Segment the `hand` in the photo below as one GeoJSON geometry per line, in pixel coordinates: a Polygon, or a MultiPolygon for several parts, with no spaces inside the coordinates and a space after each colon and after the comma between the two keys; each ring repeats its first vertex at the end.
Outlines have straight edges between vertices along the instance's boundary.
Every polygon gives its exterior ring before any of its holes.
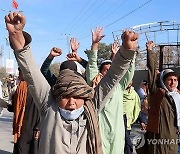
{"type": "Polygon", "coordinates": [[[34,139],[37,141],[39,139],[40,131],[36,131],[35,136],[34,134],[34,139]]]}
{"type": "Polygon", "coordinates": [[[77,52],[78,49],[80,44],[77,40],[76,38],[72,38],[70,39],[70,43],[72,51],[73,52],[77,52]]]}
{"type": "Polygon", "coordinates": [[[99,43],[101,40],[105,35],[102,35],[103,31],[104,31],[103,27],[97,27],[95,31],[92,30],[92,44],[97,43],[99,43]]]}
{"type": "Polygon", "coordinates": [[[80,56],[78,56],[77,52],[71,52],[73,53],[69,53],[67,56],[67,59],[70,60],[74,61],[81,62],[82,60],[80,56]]]}
{"type": "Polygon", "coordinates": [[[147,127],[145,123],[141,122],[143,123],[140,123],[141,127],[141,130],[146,130],[146,126],[147,127]]]}
{"type": "Polygon", "coordinates": [[[62,50],[58,48],[54,47],[53,47],[50,52],[49,57],[51,59],[52,59],[57,56],[60,56],[62,54],[62,50]]]}
{"type": "Polygon", "coordinates": [[[157,69],[155,70],[156,74],[160,74],[160,73],[159,69],[157,69]]]}
{"type": "Polygon", "coordinates": [[[24,27],[26,23],[26,21],[24,15],[20,13],[14,12],[13,12],[9,13],[9,14],[5,16],[5,19],[6,27],[9,33],[9,39],[12,44],[14,50],[22,49],[23,48],[25,44],[25,40],[22,32],[24,27]]]}
{"type": "Polygon", "coordinates": [[[152,50],[152,49],[154,46],[154,42],[152,41],[148,41],[146,44],[146,49],[148,50],[152,50]]]}
{"type": "Polygon", "coordinates": [[[117,52],[120,48],[119,42],[117,41],[116,41],[112,44],[111,49],[113,54],[116,54],[117,52]]]}
{"type": "Polygon", "coordinates": [[[122,37],[122,44],[124,48],[135,51],[137,48],[137,43],[139,36],[136,32],[128,30],[127,30],[122,34],[121,39],[122,37]]]}
{"type": "Polygon", "coordinates": [[[24,15],[18,12],[10,12],[9,14],[5,16],[5,19],[6,27],[9,33],[16,34],[14,33],[22,32],[24,27],[26,23],[26,21],[24,15]]]}
{"type": "Polygon", "coordinates": [[[117,52],[120,48],[119,42],[117,41],[116,41],[112,44],[111,48],[112,52],[111,57],[111,59],[114,59],[114,57],[117,52]]]}

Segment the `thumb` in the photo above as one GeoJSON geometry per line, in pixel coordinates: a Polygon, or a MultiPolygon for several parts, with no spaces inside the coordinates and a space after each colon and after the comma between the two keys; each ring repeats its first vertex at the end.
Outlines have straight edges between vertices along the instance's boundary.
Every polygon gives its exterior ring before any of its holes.
{"type": "Polygon", "coordinates": [[[26,21],[25,17],[22,13],[18,13],[17,16],[22,24],[25,25],[26,21]]]}
{"type": "Polygon", "coordinates": [[[105,37],[107,35],[103,35],[102,34],[101,39],[105,37]]]}

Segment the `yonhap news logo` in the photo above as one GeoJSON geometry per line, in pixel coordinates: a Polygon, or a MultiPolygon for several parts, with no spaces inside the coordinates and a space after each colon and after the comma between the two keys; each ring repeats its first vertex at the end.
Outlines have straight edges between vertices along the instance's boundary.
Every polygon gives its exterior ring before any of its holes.
{"type": "Polygon", "coordinates": [[[145,142],[147,143],[145,144],[151,145],[149,144],[154,145],[159,145],[157,144],[162,145],[169,145],[176,144],[180,144],[180,139],[147,139],[149,138],[145,139],[144,134],[140,134],[136,135],[133,139],[133,144],[135,147],[135,149],[138,149],[144,146],[145,142]]]}
{"type": "Polygon", "coordinates": [[[145,142],[144,134],[140,134],[136,135],[133,139],[133,144],[135,147],[135,149],[138,149],[144,146],[145,142]]]}

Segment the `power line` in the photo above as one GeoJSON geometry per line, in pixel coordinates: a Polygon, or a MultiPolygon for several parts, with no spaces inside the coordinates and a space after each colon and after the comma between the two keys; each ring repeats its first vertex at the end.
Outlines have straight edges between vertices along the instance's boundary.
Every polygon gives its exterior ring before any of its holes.
{"type": "Polygon", "coordinates": [[[88,5],[91,0],[89,0],[83,7],[75,17],[73,21],[72,20],[72,24],[68,24],[70,25],[68,27],[63,30],[66,31],[67,31],[68,28],[72,27],[72,26],[81,13],[88,5]]]}
{"type": "MultiPolygon", "coordinates": [[[[127,3],[128,0],[126,0],[118,5],[116,5],[115,9],[111,9],[110,12],[105,16],[100,21],[98,20],[98,23],[102,21],[105,19],[110,15],[115,12],[114,10],[118,11],[117,10],[120,6],[122,7],[125,3],[127,3]]],[[[99,18],[98,18],[99,19],[99,18]]]]}
{"type": "Polygon", "coordinates": [[[125,15],[115,21],[111,23],[104,27],[106,28],[121,20],[127,16],[133,13],[138,10],[152,1],[153,0],[150,0],[148,1],[142,5],[132,11],[125,15]]]}
{"type": "MultiPolygon", "coordinates": [[[[124,5],[128,0],[126,0],[122,3],[121,3],[118,5],[116,5],[118,1],[119,3],[119,0],[117,1],[105,11],[106,13],[109,12],[109,13],[100,20],[99,20],[102,16],[102,15],[97,18],[96,21],[99,21],[95,23],[97,24],[95,25],[99,25],[96,23],[99,23],[106,18],[111,14],[115,12],[114,10],[116,10],[116,12],[119,7],[124,5]],[[116,7],[113,9],[113,8],[115,5],[116,7]],[[110,12],[109,11],[110,9],[110,12]]],[[[86,31],[78,35],[81,35],[79,36],[83,35],[89,31],[87,29],[86,31]]],[[[104,14],[104,12],[102,13],[104,14]]],[[[93,23],[94,23],[94,22],[93,21],[93,23]]],[[[92,25],[92,27],[93,27],[93,26],[92,25]]]]}
{"type": "Polygon", "coordinates": [[[78,26],[74,26],[78,24],[79,24],[80,19],[82,19],[90,10],[97,2],[97,0],[95,0],[95,1],[90,7],[82,16],[76,23],[73,27],[74,28],[70,31],[72,31],[78,26]]]}
{"type": "MultiPolygon", "coordinates": [[[[104,27],[106,28],[121,20],[134,12],[138,10],[149,3],[149,2],[153,0],[150,0],[148,1],[137,8],[128,13],[115,21],[111,23],[104,27]]],[[[80,40],[85,38],[91,35],[87,35],[79,39],[80,40]]]]}
{"type": "Polygon", "coordinates": [[[83,21],[80,23],[76,27],[78,27],[79,25],[81,25],[86,22],[85,21],[87,21],[87,19],[89,19],[92,16],[92,14],[96,13],[96,10],[98,10],[100,6],[101,7],[104,3],[107,0],[103,0],[97,7],[92,10],[92,13],[87,16],[84,21],[83,21]],[[95,10],[95,11],[94,11],[95,10]]]}
{"type": "Polygon", "coordinates": [[[1,7],[1,11],[7,12],[11,12],[11,10],[2,9],[1,7]]]}

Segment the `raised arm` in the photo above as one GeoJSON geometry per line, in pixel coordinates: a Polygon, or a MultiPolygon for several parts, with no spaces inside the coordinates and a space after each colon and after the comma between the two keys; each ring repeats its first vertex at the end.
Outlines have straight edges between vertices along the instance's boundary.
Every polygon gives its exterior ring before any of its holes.
{"type": "Polygon", "coordinates": [[[70,41],[71,48],[72,52],[77,52],[77,51],[80,46],[80,44],[76,38],[71,38],[70,41]]]}
{"type": "Polygon", "coordinates": [[[117,83],[118,85],[120,81],[126,73],[130,66],[133,60],[137,46],[138,34],[132,31],[125,31],[122,35],[122,39],[123,43],[122,46],[118,52],[117,52],[115,57],[109,70],[100,82],[98,86],[96,87],[95,92],[96,90],[94,100],[96,106],[99,111],[101,111],[107,101],[112,94],[114,88],[117,83]]]}
{"type": "Polygon", "coordinates": [[[80,64],[85,68],[87,67],[88,62],[84,59],[80,57],[77,53],[78,52],[74,52],[67,54],[67,56],[66,56],[68,60],[76,61],[80,64]]]}
{"type": "Polygon", "coordinates": [[[50,87],[46,80],[36,65],[33,58],[29,44],[31,42],[31,38],[29,34],[22,31],[26,23],[24,15],[16,12],[12,12],[5,16],[6,29],[7,28],[9,35],[10,42],[15,54],[16,59],[25,79],[28,84],[30,91],[39,110],[43,111],[47,108],[44,107],[48,105],[46,103],[49,96],[50,87]]]}
{"type": "Polygon", "coordinates": [[[50,52],[50,53],[43,63],[41,67],[41,71],[44,76],[50,85],[51,86],[53,86],[55,84],[56,80],[57,79],[55,75],[51,73],[50,68],[51,63],[54,58],[54,57],[59,56],[62,54],[62,50],[58,48],[54,47],[53,47],[50,52]]]}
{"type": "Polygon", "coordinates": [[[112,51],[111,56],[111,60],[113,60],[117,52],[120,48],[120,45],[118,41],[114,41],[114,42],[111,47],[111,53],[112,51]]]}
{"type": "Polygon", "coordinates": [[[71,38],[70,41],[71,48],[72,52],[68,54],[67,55],[67,59],[69,60],[76,61],[81,64],[85,69],[88,63],[85,59],[81,58],[78,54],[77,51],[80,45],[80,44],[76,38],[71,38]]]}
{"type": "Polygon", "coordinates": [[[153,50],[154,42],[152,41],[148,41],[146,44],[147,55],[147,59],[148,75],[148,86],[150,94],[153,94],[156,90],[157,73],[156,69],[158,64],[158,59],[156,54],[153,50]]]}
{"type": "Polygon", "coordinates": [[[77,53],[78,47],[79,49],[80,44],[76,38],[71,38],[70,42],[72,51],[72,55],[68,56],[70,57],[67,56],[68,58],[69,60],[73,60],[78,62],[79,63],[85,68],[87,67],[88,62],[84,59],[80,57],[77,53]],[[69,59],[71,57],[73,59],[69,59]]]}
{"type": "Polygon", "coordinates": [[[135,65],[136,53],[132,60],[130,64],[130,66],[126,73],[125,74],[119,82],[120,86],[121,84],[121,89],[124,91],[127,87],[132,79],[133,79],[135,69],[135,65]]]}
{"type": "Polygon", "coordinates": [[[91,87],[92,85],[92,81],[97,74],[99,73],[97,63],[97,55],[99,43],[101,40],[105,35],[103,35],[103,33],[104,29],[101,27],[97,27],[95,31],[92,30],[92,42],[91,51],[89,52],[87,52],[88,60],[88,64],[86,68],[86,76],[87,82],[91,87]]]}

